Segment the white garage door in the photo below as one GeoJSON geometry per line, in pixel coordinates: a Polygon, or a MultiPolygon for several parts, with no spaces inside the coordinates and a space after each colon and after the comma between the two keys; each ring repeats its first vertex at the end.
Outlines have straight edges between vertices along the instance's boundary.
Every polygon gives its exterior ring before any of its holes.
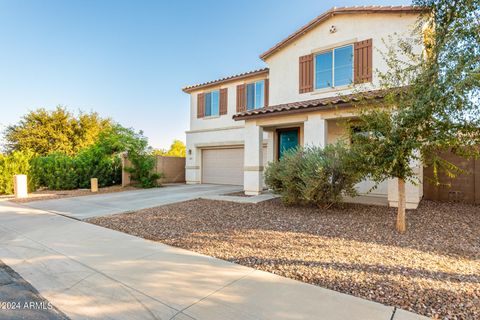
{"type": "Polygon", "coordinates": [[[244,148],[226,148],[224,149],[202,149],[202,183],[222,184],[239,185],[243,185],[243,181],[244,175],[243,171],[244,163],[244,148]]]}

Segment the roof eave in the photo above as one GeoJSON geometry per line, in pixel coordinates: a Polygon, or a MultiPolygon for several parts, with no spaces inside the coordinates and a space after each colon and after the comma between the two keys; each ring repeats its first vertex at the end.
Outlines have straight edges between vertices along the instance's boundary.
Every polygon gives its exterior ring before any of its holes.
{"type": "Polygon", "coordinates": [[[283,105],[274,106],[269,109],[260,109],[249,111],[253,113],[241,114],[236,114],[232,117],[235,121],[252,119],[255,118],[270,117],[293,114],[309,112],[339,108],[353,107],[367,101],[371,103],[378,103],[384,101],[385,96],[379,93],[385,90],[377,90],[370,96],[366,96],[360,99],[351,98],[341,101],[331,102],[317,102],[317,104],[312,103],[307,105],[301,106],[288,107],[283,105]],[[277,107],[282,106],[282,109],[275,109],[277,107]]]}
{"type": "Polygon", "coordinates": [[[278,43],[271,48],[260,55],[260,59],[264,61],[288,44],[317,26],[320,23],[325,21],[332,16],[339,14],[368,13],[414,13],[429,12],[428,8],[417,6],[397,6],[395,7],[373,7],[369,8],[355,7],[346,7],[338,8],[334,7],[318,16],[283,40],[278,43]]]}
{"type": "Polygon", "coordinates": [[[227,77],[196,85],[188,86],[182,88],[182,91],[186,93],[190,93],[197,90],[203,89],[225,83],[236,81],[253,77],[269,73],[269,68],[265,68],[257,70],[250,72],[248,72],[233,76],[229,77],[227,77]]]}
{"type": "Polygon", "coordinates": [[[257,118],[271,117],[287,115],[294,114],[324,110],[330,110],[336,108],[343,107],[343,108],[355,105],[351,102],[346,102],[344,103],[323,105],[311,107],[306,107],[294,109],[286,110],[274,110],[269,112],[252,114],[248,115],[239,115],[241,116],[234,115],[233,118],[235,121],[252,119],[257,118]]]}

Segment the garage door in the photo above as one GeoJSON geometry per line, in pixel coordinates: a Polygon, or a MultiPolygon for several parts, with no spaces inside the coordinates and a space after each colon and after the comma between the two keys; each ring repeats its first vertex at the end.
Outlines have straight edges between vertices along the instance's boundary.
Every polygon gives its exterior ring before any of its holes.
{"type": "Polygon", "coordinates": [[[244,149],[242,148],[228,148],[223,149],[202,149],[202,183],[222,184],[239,185],[243,185],[244,149]]]}

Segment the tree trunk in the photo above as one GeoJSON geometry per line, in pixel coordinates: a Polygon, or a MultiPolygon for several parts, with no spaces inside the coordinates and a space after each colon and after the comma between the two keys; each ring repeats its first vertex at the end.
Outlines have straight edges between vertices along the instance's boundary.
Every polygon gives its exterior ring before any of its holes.
{"type": "Polygon", "coordinates": [[[396,228],[399,233],[404,233],[406,230],[406,218],[405,209],[406,205],[405,186],[405,180],[400,178],[398,178],[398,210],[397,217],[396,228]]]}

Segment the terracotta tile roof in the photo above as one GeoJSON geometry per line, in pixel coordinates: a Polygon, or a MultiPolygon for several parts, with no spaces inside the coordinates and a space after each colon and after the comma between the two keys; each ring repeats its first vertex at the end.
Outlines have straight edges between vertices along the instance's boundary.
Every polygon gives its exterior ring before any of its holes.
{"type": "Polygon", "coordinates": [[[182,90],[183,91],[187,93],[191,92],[191,91],[226,82],[243,79],[246,78],[262,74],[265,74],[269,72],[269,68],[261,68],[263,69],[259,69],[239,74],[226,77],[211,81],[184,87],[182,90]]]}
{"type": "Polygon", "coordinates": [[[329,18],[335,15],[342,14],[367,13],[416,13],[425,12],[429,9],[417,6],[353,6],[349,7],[334,7],[318,16],[277,44],[259,56],[263,60],[264,60],[286,45],[298,38],[329,18]]]}
{"type": "Polygon", "coordinates": [[[363,99],[372,100],[382,100],[385,96],[385,90],[373,90],[371,91],[362,92],[362,97],[359,97],[359,93],[324,98],[276,105],[264,107],[264,108],[250,110],[238,113],[233,116],[233,120],[242,120],[259,117],[273,116],[278,115],[296,113],[320,110],[325,110],[341,106],[348,106],[363,99]]]}

